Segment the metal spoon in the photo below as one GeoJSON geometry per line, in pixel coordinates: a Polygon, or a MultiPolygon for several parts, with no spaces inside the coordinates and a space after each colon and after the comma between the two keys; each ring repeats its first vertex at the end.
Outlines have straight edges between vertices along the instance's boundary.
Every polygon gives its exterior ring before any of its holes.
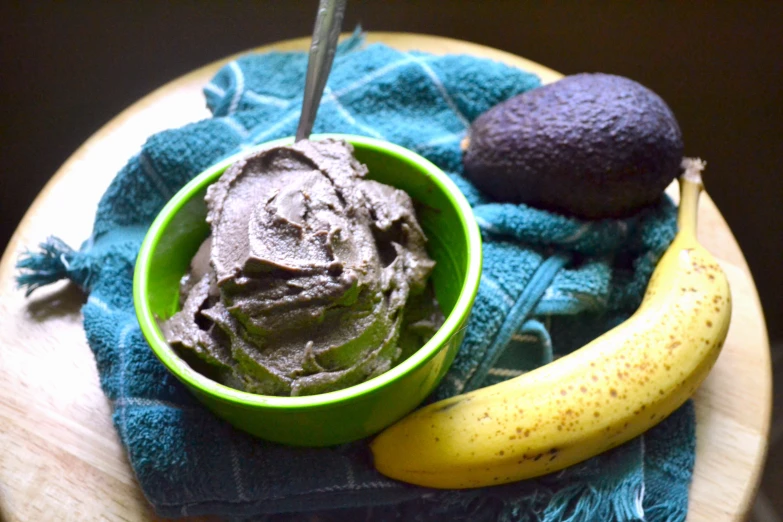
{"type": "Polygon", "coordinates": [[[307,139],[311,132],[322,96],[333,61],[347,0],[319,0],[319,5],[310,49],[306,76],[302,110],[296,134],[296,141],[307,139]]]}

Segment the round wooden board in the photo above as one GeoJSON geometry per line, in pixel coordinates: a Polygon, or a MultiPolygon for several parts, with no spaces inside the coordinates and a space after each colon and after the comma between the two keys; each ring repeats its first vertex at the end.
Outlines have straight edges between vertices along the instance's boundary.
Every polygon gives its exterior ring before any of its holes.
{"type": "MultiPolygon", "coordinates": [[[[0,362],[0,520],[13,521],[157,520],[139,488],[111,421],[111,405],[100,390],[95,363],[83,333],[80,310],[84,297],[78,290],[62,282],[40,290],[28,299],[14,286],[15,263],[19,254],[53,234],[75,247],[90,235],[96,204],[113,177],[150,134],[209,116],[200,89],[230,57],[194,71],[158,89],[119,114],[82,145],[56,173],[31,206],[13,236],[0,263],[0,331],[4,332],[0,362]]],[[[771,407],[771,368],[765,323],[752,276],[731,231],[710,198],[705,196],[700,207],[699,236],[705,246],[719,259],[730,280],[735,307],[727,341],[718,362],[695,396],[697,419],[697,457],[688,520],[711,522],[743,520],[752,505],[766,454],[771,407]]],[[[401,50],[420,50],[438,54],[463,53],[490,58],[537,73],[547,83],[560,78],[558,73],[522,58],[495,49],[446,38],[400,33],[369,33],[368,42],[382,42],[401,50]]],[[[309,37],[261,47],[255,51],[307,49],[309,37]]],[[[676,199],[675,184],[668,189],[676,199]]],[[[709,190],[709,166],[705,179],[709,190]]]]}

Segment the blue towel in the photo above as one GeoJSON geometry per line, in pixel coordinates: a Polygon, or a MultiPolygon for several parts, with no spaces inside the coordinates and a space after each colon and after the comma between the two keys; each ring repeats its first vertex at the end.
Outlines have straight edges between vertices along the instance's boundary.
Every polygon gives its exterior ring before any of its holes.
{"type": "MultiPolygon", "coordinates": [[[[298,120],[307,57],[302,53],[248,54],[225,66],[203,89],[213,117],[152,136],[118,174],[99,203],[92,235],[77,252],[53,237],[19,260],[19,283],[29,290],[67,277],[90,294],[82,310],[88,343],[93,350],[103,390],[114,406],[113,419],[141,487],[158,514],[168,517],[214,514],[233,520],[302,520],[304,512],[319,515],[319,520],[465,520],[573,522],[579,521],[684,520],[694,459],[694,414],[690,401],[653,430],[611,451],[563,471],[537,479],[488,488],[456,491],[415,487],[384,478],[373,469],[365,441],[324,449],[292,448],[255,439],[235,429],[203,408],[154,356],[138,328],[131,295],[134,260],[147,227],[167,200],[188,180],[218,160],[254,144],[293,134],[298,120]]],[[[489,202],[462,176],[460,143],[471,121],[497,103],[541,84],[537,76],[484,58],[399,51],[380,44],[365,46],[359,34],[341,44],[313,131],[368,135],[394,142],[422,154],[447,172],[469,199],[483,234],[485,267],[464,342],[450,371],[429,401],[497,382],[541,365],[576,348],[627,318],[637,306],[653,267],[675,233],[675,205],[664,195],[657,205],[625,220],[581,221],[524,206],[489,202]]]]}

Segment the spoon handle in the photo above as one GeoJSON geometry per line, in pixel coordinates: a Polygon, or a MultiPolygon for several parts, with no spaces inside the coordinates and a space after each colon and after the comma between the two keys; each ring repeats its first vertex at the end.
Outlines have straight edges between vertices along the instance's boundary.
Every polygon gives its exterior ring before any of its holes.
{"type": "Polygon", "coordinates": [[[321,99],[333,61],[347,0],[319,0],[319,5],[308,60],[302,109],[298,127],[296,133],[296,141],[308,138],[311,132],[321,99]]]}

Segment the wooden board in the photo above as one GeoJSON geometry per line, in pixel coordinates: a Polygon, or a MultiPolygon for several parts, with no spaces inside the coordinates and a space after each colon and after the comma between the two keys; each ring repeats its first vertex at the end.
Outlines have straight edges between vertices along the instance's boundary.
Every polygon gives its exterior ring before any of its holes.
{"type": "MultiPolygon", "coordinates": [[[[148,95],[110,121],[74,153],[39,194],[15,232],[0,263],[0,330],[3,339],[0,365],[0,520],[15,521],[156,520],[137,484],[111,421],[111,406],[101,392],[94,360],[82,329],[80,307],[84,298],[78,290],[61,282],[41,290],[28,299],[14,285],[14,265],[20,252],[34,247],[49,235],[56,235],[75,247],[89,236],[97,202],[117,171],[151,134],[209,116],[200,90],[227,58],[179,78],[148,95]]],[[[712,201],[705,196],[700,209],[699,237],[718,258],[730,279],[735,306],[727,343],[714,369],[696,395],[697,429],[697,457],[688,520],[710,522],[743,520],[752,504],[766,453],[771,406],[771,375],[769,349],[761,307],[749,269],[730,230],[712,201]]],[[[556,72],[514,55],[486,47],[444,38],[410,34],[370,33],[369,42],[384,42],[401,50],[420,50],[436,53],[466,53],[495,59],[539,74],[546,83],[561,77],[556,72]]],[[[262,47],[257,51],[307,49],[309,37],[262,47]]],[[[709,190],[709,166],[705,180],[709,190]]]]}

